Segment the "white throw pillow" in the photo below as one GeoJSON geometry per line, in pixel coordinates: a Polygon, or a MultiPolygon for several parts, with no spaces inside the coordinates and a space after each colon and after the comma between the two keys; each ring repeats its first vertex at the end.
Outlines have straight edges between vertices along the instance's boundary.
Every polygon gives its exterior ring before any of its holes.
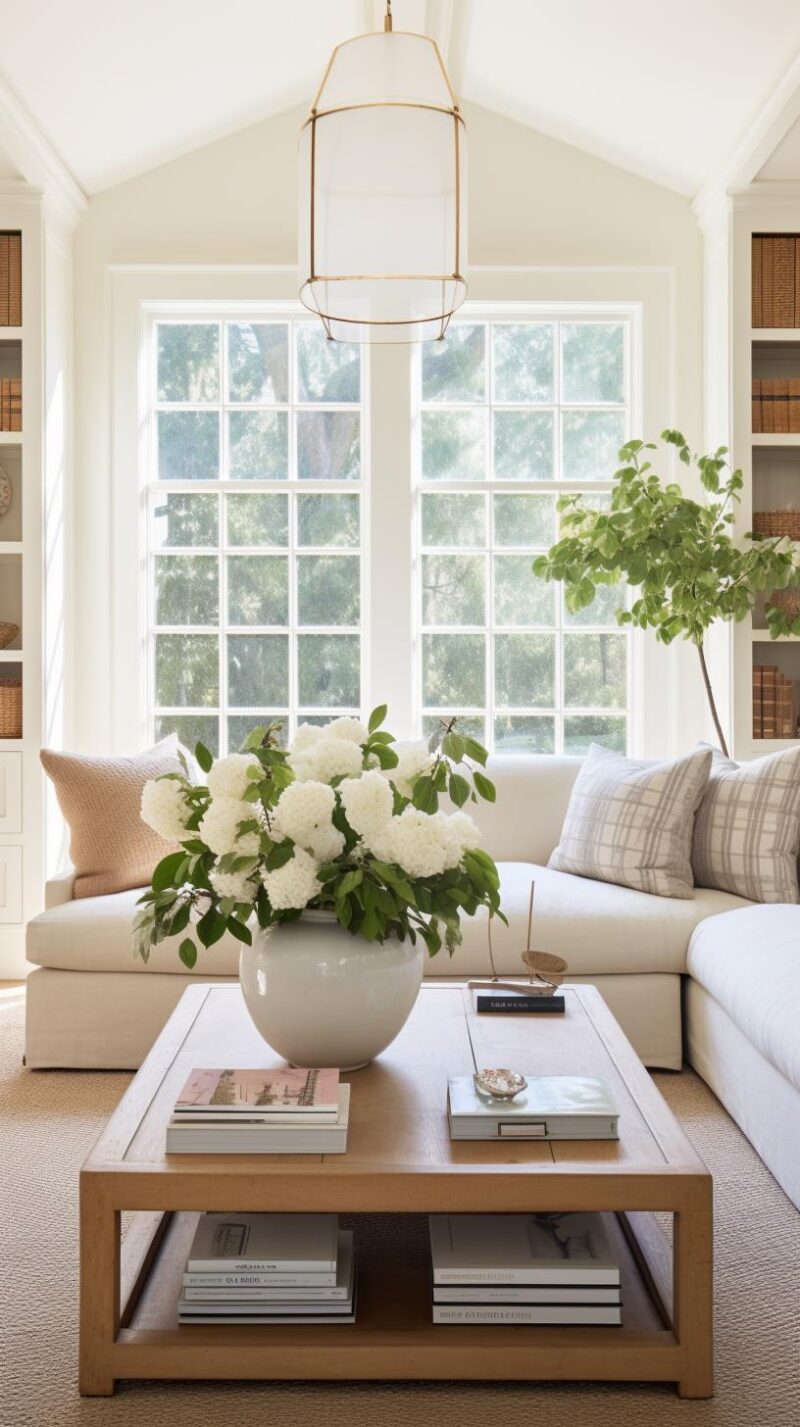
{"type": "Polygon", "coordinates": [[[663,762],[632,760],[593,743],[582,766],[572,792],[559,844],[548,861],[551,868],[666,897],[688,899],[693,896],[691,854],[694,817],[706,789],[711,767],[711,748],[699,749],[679,759],[663,762]]]}

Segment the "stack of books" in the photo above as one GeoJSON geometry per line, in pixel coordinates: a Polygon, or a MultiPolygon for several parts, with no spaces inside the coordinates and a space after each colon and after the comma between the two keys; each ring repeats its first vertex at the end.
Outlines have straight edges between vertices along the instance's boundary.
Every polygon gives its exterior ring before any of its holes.
{"type": "Polygon", "coordinates": [[[529,1075],[525,1089],[511,1099],[498,1099],[481,1092],[476,1086],[473,1077],[453,1077],[448,1080],[448,1114],[451,1140],[528,1139],[558,1140],[571,1139],[593,1140],[618,1138],[618,1110],[603,1080],[580,1076],[546,1077],[529,1075]]]}
{"type": "Polygon", "coordinates": [[[797,736],[798,722],[798,707],[796,682],[782,673],[775,665],[754,665],[752,680],[753,702],[753,737],[757,739],[790,739],[797,736]]]}
{"type": "Polygon", "coordinates": [[[22,387],[21,378],[1,378],[0,383],[0,431],[11,432],[22,432],[22,387]]]}
{"type": "Polygon", "coordinates": [[[21,241],[21,232],[0,232],[0,327],[18,326],[22,325],[21,241]]]}
{"type": "Polygon", "coordinates": [[[752,430],[754,434],[797,434],[800,430],[800,377],[754,377],[752,381],[752,430]]]}
{"type": "Polygon", "coordinates": [[[339,1231],[337,1215],[313,1214],[207,1214],[200,1217],[187,1261],[178,1307],[179,1323],[345,1324],[355,1322],[357,1281],[352,1231],[339,1231]]]}
{"type": "Polygon", "coordinates": [[[200,1069],[193,1070],[178,1098],[167,1129],[166,1148],[169,1153],[229,1154],[288,1153],[342,1153],[347,1149],[350,1085],[339,1083],[339,1072],[334,1069],[200,1069]]]}
{"type": "Polygon", "coordinates": [[[619,1265],[614,1258],[601,1215],[568,1213],[537,1215],[431,1215],[430,1234],[433,1269],[433,1323],[441,1324],[621,1325],[622,1311],[619,1265]]]}

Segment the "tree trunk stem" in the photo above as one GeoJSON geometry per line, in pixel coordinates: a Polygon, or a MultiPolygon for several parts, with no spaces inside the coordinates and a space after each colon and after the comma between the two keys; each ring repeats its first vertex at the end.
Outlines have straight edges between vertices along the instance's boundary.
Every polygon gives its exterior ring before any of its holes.
{"type": "Polygon", "coordinates": [[[697,647],[704,685],[713,721],[720,747],[725,756],[729,757],[729,751],[719,718],[705,657],[703,644],[699,643],[697,647]]]}

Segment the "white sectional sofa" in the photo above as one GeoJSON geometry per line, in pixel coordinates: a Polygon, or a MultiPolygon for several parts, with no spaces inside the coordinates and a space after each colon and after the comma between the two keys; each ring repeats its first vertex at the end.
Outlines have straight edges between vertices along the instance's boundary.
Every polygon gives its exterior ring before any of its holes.
{"type": "MultiPolygon", "coordinates": [[[[534,946],[566,957],[571,979],[596,984],[647,1066],[679,1070],[684,1056],[684,1030],[689,1059],[730,1110],[794,1200],[800,1204],[800,997],[800,908],[757,906],[726,893],[697,888],[691,900],[666,899],[550,870],[545,864],[558,841],[579,758],[495,758],[489,768],[498,790],[497,804],[474,808],[487,848],[500,864],[503,904],[510,926],[493,925],[493,951],[499,973],[520,973],[520,954],[526,944],[530,883],[535,880],[534,946]]],[[[133,1068],[138,1066],[186,986],[196,980],[231,979],[237,975],[239,944],[228,938],[200,954],[194,974],[187,974],[171,941],[156,948],[147,967],[133,957],[129,932],[138,892],[73,901],[69,874],[47,885],[47,910],[28,924],[27,955],[35,968],[28,979],[26,1056],[29,1067],[133,1068]]],[[[442,953],[427,967],[431,977],[462,977],[489,972],[485,917],[466,922],[463,943],[451,960],[442,953]]]]}

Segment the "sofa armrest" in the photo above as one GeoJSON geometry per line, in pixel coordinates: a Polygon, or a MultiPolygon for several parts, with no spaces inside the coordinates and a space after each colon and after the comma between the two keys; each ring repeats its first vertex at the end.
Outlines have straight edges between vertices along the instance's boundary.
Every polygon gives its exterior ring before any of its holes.
{"type": "Polygon", "coordinates": [[[73,899],[73,891],[75,876],[75,870],[71,868],[58,874],[45,883],[45,909],[49,910],[69,902],[73,899]]]}

